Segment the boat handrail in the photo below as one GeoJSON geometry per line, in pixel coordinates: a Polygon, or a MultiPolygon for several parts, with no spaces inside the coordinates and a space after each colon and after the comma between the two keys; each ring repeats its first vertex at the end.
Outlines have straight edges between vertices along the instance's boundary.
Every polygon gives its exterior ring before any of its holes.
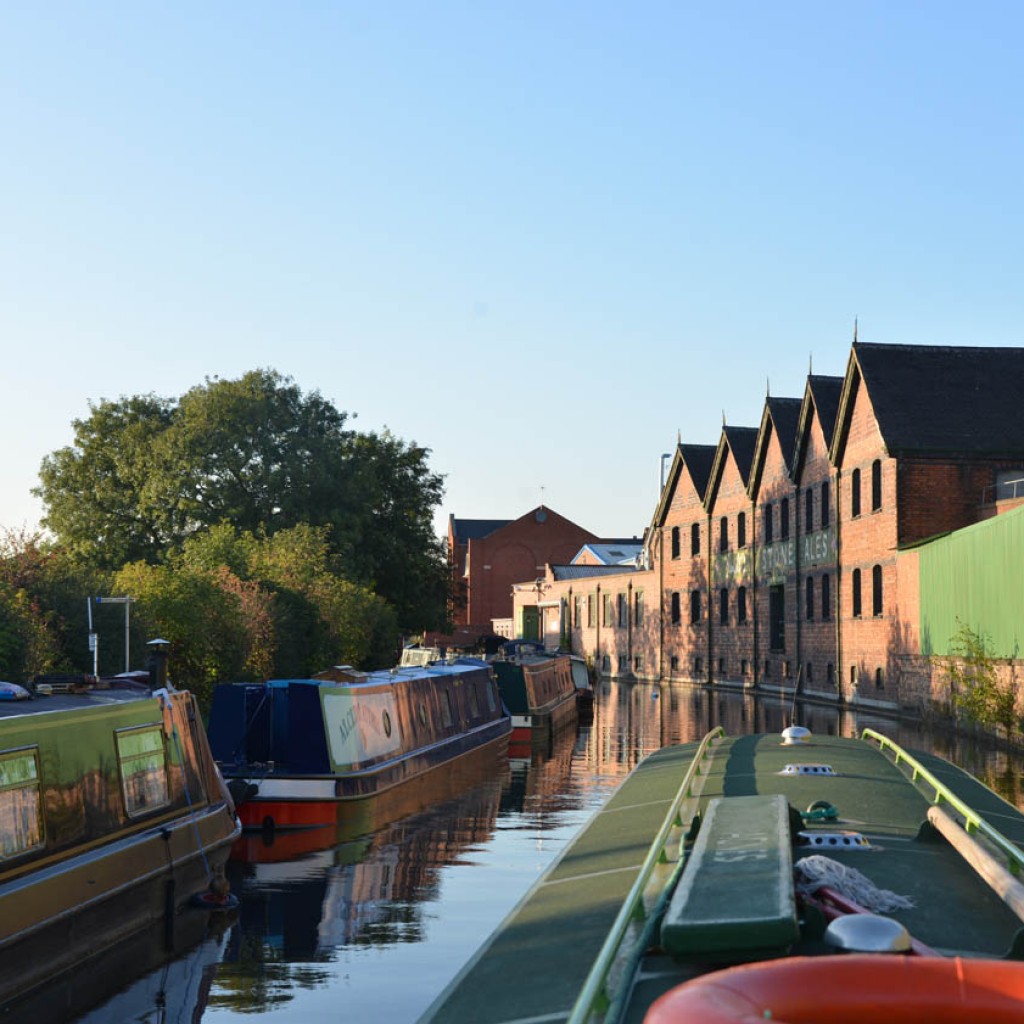
{"type": "Polygon", "coordinates": [[[893,752],[896,766],[903,760],[912,770],[912,782],[921,779],[934,790],[933,805],[947,803],[962,816],[964,830],[969,834],[973,831],[980,833],[1005,855],[1008,868],[1013,875],[1019,875],[1024,867],[1024,852],[1009,839],[990,824],[975,810],[938,779],[912,755],[885,735],[869,728],[864,728],[861,735],[862,740],[875,740],[883,751],[887,748],[893,752]]]}
{"type": "Polygon", "coordinates": [[[684,800],[693,795],[692,789],[695,778],[701,774],[701,765],[714,741],[725,737],[723,726],[716,726],[704,736],[690,764],[661,826],[652,842],[647,855],[596,959],[565,1024],[585,1024],[595,1012],[604,1012],[611,1004],[605,986],[626,932],[632,922],[639,917],[649,917],[644,910],[643,895],[656,864],[667,862],[665,846],[672,829],[682,825],[679,815],[684,800]]]}

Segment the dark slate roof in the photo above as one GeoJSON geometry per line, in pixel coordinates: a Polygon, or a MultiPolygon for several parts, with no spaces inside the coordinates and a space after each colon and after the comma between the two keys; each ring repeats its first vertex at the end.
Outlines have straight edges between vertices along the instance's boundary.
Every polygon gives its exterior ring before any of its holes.
{"type": "Polygon", "coordinates": [[[810,375],[807,380],[812,394],[818,418],[822,428],[826,445],[831,445],[838,413],[844,378],[836,376],[810,375]]]}
{"type": "MultiPolygon", "coordinates": [[[[744,484],[748,483],[755,449],[759,432],[758,428],[724,426],[723,431],[728,443],[744,484]]],[[[793,434],[795,435],[795,423],[793,434]]]]}
{"type": "Polygon", "coordinates": [[[679,444],[678,448],[682,458],[685,463],[698,494],[703,499],[706,491],[718,446],[710,445],[679,444]]]}
{"type": "Polygon", "coordinates": [[[480,539],[513,522],[513,520],[453,519],[453,533],[456,541],[463,542],[473,539],[480,539]]]}
{"type": "Polygon", "coordinates": [[[768,397],[766,403],[769,409],[786,467],[791,465],[797,434],[797,428],[803,399],[768,397]]]}
{"type": "Polygon", "coordinates": [[[1024,348],[985,348],[889,345],[856,342],[852,353],[858,364],[886,447],[890,453],[904,451],[961,453],[1016,456],[1024,452],[1024,348]]]}

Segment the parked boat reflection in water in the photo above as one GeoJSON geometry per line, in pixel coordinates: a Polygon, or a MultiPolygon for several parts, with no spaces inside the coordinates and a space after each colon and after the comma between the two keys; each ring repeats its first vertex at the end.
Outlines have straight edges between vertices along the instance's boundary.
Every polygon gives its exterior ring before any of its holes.
{"type": "MultiPolygon", "coordinates": [[[[438,807],[384,827],[357,846],[349,843],[271,864],[229,864],[229,874],[242,896],[242,914],[229,939],[226,959],[213,980],[209,998],[212,1019],[298,1024],[310,1019],[336,1019],[341,1005],[348,1024],[385,1020],[399,1024],[414,1022],[494,928],[643,756],[669,743],[692,741],[720,723],[731,733],[778,730],[789,724],[790,704],[780,699],[674,685],[602,683],[598,685],[593,724],[554,735],[549,745],[532,746],[528,758],[500,759],[476,778],[466,777],[464,791],[437,798],[438,807]],[[344,925],[326,924],[320,939],[320,922],[338,920],[327,908],[328,877],[349,892],[344,925]],[[247,1009],[248,985],[255,990],[258,1008],[247,1009]],[[359,876],[364,856],[374,864],[359,876]]],[[[797,717],[817,734],[853,736],[866,726],[875,726],[906,746],[929,750],[962,764],[1020,807],[1021,758],[915,724],[837,708],[797,705],[797,717]]],[[[274,859],[288,835],[278,831],[263,860],[274,859]]],[[[258,831],[246,841],[263,843],[258,831]]]]}

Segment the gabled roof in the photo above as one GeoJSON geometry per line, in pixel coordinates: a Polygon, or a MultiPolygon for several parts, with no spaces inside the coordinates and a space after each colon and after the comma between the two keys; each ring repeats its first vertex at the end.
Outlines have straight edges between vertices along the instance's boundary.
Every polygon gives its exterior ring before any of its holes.
{"type": "Polygon", "coordinates": [[[821,426],[827,451],[831,447],[844,379],[836,376],[809,375],[807,381],[799,415],[795,446],[790,470],[793,481],[797,481],[801,472],[811,425],[815,415],[821,426]]]}
{"type": "Polygon", "coordinates": [[[719,443],[716,449],[709,482],[705,492],[703,501],[706,509],[710,509],[714,501],[729,452],[737,466],[743,486],[748,487],[753,457],[759,432],[757,428],[728,426],[724,424],[719,443]]]}
{"type": "Polygon", "coordinates": [[[629,541],[606,541],[586,543],[581,549],[576,558],[585,551],[591,552],[603,565],[617,565],[632,564],[642,549],[642,542],[635,538],[629,541]]]}
{"type": "Polygon", "coordinates": [[[1024,455],[1024,348],[996,348],[894,345],[854,342],[840,400],[837,425],[830,455],[837,463],[844,447],[855,396],[862,381],[867,391],[887,453],[938,453],[1016,457],[1024,455]]]}
{"type": "Polygon", "coordinates": [[[513,522],[514,520],[473,519],[457,518],[451,516],[452,535],[456,542],[464,543],[472,539],[480,539],[513,522]]]}
{"type": "Polygon", "coordinates": [[[812,395],[827,445],[831,443],[837,419],[844,378],[839,376],[810,375],[808,379],[808,388],[812,395]]]}
{"type": "Polygon", "coordinates": [[[802,403],[800,399],[775,397],[770,396],[766,398],[754,453],[752,471],[747,480],[748,492],[753,496],[759,488],[770,441],[773,436],[777,437],[784,464],[789,472],[797,436],[797,428],[802,403]]]}
{"type": "MultiPolygon", "coordinates": [[[[706,493],[717,448],[712,445],[699,445],[678,443],[652,522],[652,528],[663,524],[684,466],[688,471],[699,498],[703,501],[706,493]]],[[[648,536],[653,537],[654,533],[653,529],[648,532],[648,536]]]]}

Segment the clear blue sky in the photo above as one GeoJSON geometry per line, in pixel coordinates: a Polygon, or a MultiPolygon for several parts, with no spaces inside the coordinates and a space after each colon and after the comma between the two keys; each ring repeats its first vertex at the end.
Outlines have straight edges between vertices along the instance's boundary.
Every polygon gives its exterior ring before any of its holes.
{"type": "Polygon", "coordinates": [[[660,458],[676,441],[717,444],[721,423],[757,426],[765,393],[800,397],[807,372],[843,374],[856,316],[862,341],[979,345],[1023,345],[1022,188],[1024,181],[1024,6],[1014,3],[287,3],[0,4],[0,332],[4,359],[0,454],[0,527],[34,526],[41,509],[30,495],[43,456],[72,442],[72,419],[87,416],[90,401],[148,392],[174,397],[210,376],[235,377],[254,367],[272,367],[354,415],[357,429],[383,429],[428,447],[448,490],[439,517],[516,518],[541,501],[601,536],[639,535],[657,503],[660,458]]]}

